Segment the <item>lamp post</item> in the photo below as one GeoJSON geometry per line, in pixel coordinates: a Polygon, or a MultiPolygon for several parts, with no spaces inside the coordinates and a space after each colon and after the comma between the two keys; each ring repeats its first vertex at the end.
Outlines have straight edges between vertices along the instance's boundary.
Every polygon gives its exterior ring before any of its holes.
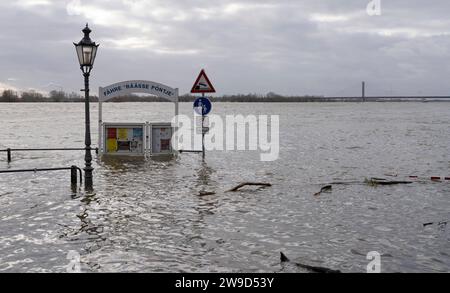
{"type": "Polygon", "coordinates": [[[93,178],[92,174],[93,170],[91,163],[92,160],[91,149],[90,116],[89,105],[89,79],[90,73],[93,67],[97,51],[99,45],[95,44],[90,38],[89,35],[91,32],[91,28],[90,30],[87,23],[86,26],[82,31],[84,35],[83,39],[78,43],[74,43],[78,57],[81,69],[83,73],[85,86],[84,93],[85,91],[85,166],[84,170],[85,174],[85,189],[89,191],[93,189],[93,178]]]}

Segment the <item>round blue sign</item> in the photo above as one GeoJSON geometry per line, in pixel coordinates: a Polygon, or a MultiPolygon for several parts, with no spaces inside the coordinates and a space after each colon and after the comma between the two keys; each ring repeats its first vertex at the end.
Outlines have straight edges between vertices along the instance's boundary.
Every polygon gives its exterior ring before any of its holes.
{"type": "Polygon", "coordinates": [[[212,105],[209,99],[208,98],[200,97],[194,101],[194,105],[193,106],[196,113],[203,116],[207,115],[211,111],[212,107],[212,105]]]}

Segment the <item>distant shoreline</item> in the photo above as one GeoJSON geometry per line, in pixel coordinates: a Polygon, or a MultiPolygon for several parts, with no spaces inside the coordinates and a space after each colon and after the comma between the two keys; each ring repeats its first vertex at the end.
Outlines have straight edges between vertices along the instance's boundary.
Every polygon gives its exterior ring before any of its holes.
{"type": "MultiPolygon", "coordinates": [[[[424,101],[420,99],[399,99],[367,100],[364,101],[355,99],[349,100],[327,100],[305,101],[266,101],[262,100],[256,101],[232,101],[216,100],[212,100],[212,102],[217,103],[277,103],[368,103],[366,102],[375,103],[391,103],[395,102],[408,103],[414,102],[415,103],[441,103],[450,102],[450,99],[426,100],[424,101]]],[[[46,103],[50,104],[59,103],[73,104],[78,103],[84,103],[84,101],[16,101],[12,102],[4,101],[0,101],[0,104],[27,104],[40,103],[44,104],[46,103]]],[[[170,103],[170,101],[161,100],[163,101],[109,101],[106,103],[170,103]]],[[[93,103],[97,103],[98,100],[91,99],[90,102],[93,103]]],[[[189,103],[194,101],[178,101],[181,103],[189,103]]]]}
{"type": "MultiPolygon", "coordinates": [[[[272,92],[265,95],[251,94],[240,94],[216,96],[208,97],[213,102],[263,103],[307,103],[334,102],[419,102],[439,102],[450,101],[450,96],[374,96],[360,97],[350,96],[328,97],[316,95],[292,96],[284,96],[272,92]]],[[[40,93],[32,91],[19,94],[11,90],[4,90],[0,98],[0,103],[69,103],[84,102],[85,98],[79,94],[75,93],[66,93],[62,91],[52,91],[46,96],[40,93]]],[[[107,102],[168,102],[164,98],[153,96],[128,95],[112,98],[107,102]]],[[[193,102],[197,97],[190,94],[179,95],[179,102],[193,102]]],[[[98,96],[90,96],[90,101],[94,102],[98,102],[98,96]]]]}
{"type": "MultiPolygon", "coordinates": [[[[419,102],[423,103],[450,102],[450,97],[438,97],[432,98],[412,97],[392,98],[394,97],[384,98],[365,98],[365,100],[358,98],[326,98],[304,99],[260,99],[233,99],[211,98],[210,96],[210,100],[215,103],[293,103],[351,103],[374,102],[380,103],[399,102],[419,102]]],[[[171,102],[163,99],[150,97],[152,98],[132,99],[115,99],[106,102],[110,103],[148,103],[171,102]]],[[[84,103],[84,99],[74,100],[76,101],[64,100],[55,101],[50,99],[35,101],[24,101],[20,100],[8,101],[0,101],[0,103],[24,103],[22,104],[31,103],[84,103]]],[[[180,97],[179,103],[189,103],[194,101],[196,99],[183,99],[180,97]]],[[[98,102],[97,97],[91,97],[90,102],[94,103],[98,102]]]]}

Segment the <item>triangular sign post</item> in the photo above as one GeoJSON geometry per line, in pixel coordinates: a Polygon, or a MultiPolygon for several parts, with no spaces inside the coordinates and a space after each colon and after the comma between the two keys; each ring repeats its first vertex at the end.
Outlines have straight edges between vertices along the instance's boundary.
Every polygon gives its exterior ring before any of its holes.
{"type": "Polygon", "coordinates": [[[214,93],[216,92],[212,84],[208,78],[204,70],[205,69],[202,69],[191,90],[191,93],[214,93]]]}

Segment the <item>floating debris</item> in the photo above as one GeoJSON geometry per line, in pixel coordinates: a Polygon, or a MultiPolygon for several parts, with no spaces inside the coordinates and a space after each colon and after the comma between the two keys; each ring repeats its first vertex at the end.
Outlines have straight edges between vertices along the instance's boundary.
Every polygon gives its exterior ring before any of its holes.
{"type": "Polygon", "coordinates": [[[235,192],[239,190],[241,188],[245,186],[255,186],[270,187],[273,185],[269,183],[261,183],[249,182],[246,182],[242,183],[227,191],[230,192],[235,192]]]}
{"type": "Polygon", "coordinates": [[[373,178],[367,179],[366,177],[365,182],[365,183],[371,186],[375,186],[382,185],[386,186],[389,185],[410,184],[414,183],[411,181],[394,181],[381,178],[373,178]]]}
{"type": "Polygon", "coordinates": [[[199,196],[204,196],[213,195],[217,193],[215,192],[201,191],[200,191],[198,195],[199,196]]]}
{"type": "Polygon", "coordinates": [[[327,185],[323,187],[322,187],[320,191],[314,194],[314,196],[318,196],[322,193],[325,192],[331,192],[332,190],[332,185],[327,185]]]}
{"type": "Polygon", "coordinates": [[[437,224],[438,226],[442,228],[443,227],[445,227],[448,223],[448,221],[441,221],[439,222],[433,222],[425,223],[424,222],[423,227],[425,227],[437,224]]]}
{"type": "Polygon", "coordinates": [[[290,263],[296,266],[297,267],[305,270],[312,273],[341,273],[341,271],[337,270],[333,270],[328,268],[312,266],[307,265],[299,263],[292,262],[285,256],[283,252],[280,252],[280,260],[282,264],[282,265],[286,263],[290,263]]]}

